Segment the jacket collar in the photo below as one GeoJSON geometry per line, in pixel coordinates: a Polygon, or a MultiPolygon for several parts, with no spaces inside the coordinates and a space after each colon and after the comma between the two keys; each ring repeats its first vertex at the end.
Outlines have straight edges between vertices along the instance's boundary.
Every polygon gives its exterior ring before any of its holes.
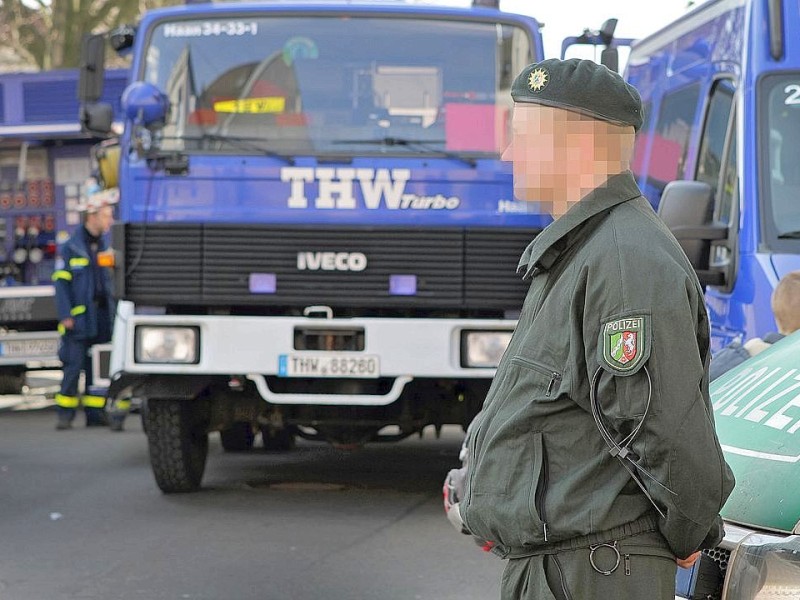
{"type": "Polygon", "coordinates": [[[528,279],[534,275],[534,270],[549,270],[561,254],[578,240],[584,224],[602,213],[603,217],[615,206],[642,195],[631,172],[625,171],[609,178],[605,185],[595,189],[585,196],[564,215],[546,227],[528,246],[523,253],[517,269],[517,273],[524,273],[523,279],[528,279]]]}

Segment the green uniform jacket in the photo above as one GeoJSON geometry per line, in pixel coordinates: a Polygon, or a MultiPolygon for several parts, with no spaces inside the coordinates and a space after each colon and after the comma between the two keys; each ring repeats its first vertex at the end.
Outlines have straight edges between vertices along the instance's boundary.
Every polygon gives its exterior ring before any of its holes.
{"type": "Polygon", "coordinates": [[[671,492],[640,474],[640,479],[666,517],[659,517],[659,528],[675,556],[686,557],[700,547],[713,547],[722,537],[720,510],[734,486],[734,477],[724,459],[715,431],[708,392],[709,328],[702,290],[687,257],[640,192],[630,172],[609,179],[542,232],[525,250],[519,266],[531,283],[515,333],[505,353],[469,440],[470,465],[461,514],[470,533],[499,544],[499,553],[523,552],[554,542],[602,532],[657,512],[617,458],[611,456],[591,414],[590,395],[592,377],[599,376],[598,393],[604,418],[619,441],[639,423],[650,395],[649,411],[632,446],[639,463],[671,492]]]}

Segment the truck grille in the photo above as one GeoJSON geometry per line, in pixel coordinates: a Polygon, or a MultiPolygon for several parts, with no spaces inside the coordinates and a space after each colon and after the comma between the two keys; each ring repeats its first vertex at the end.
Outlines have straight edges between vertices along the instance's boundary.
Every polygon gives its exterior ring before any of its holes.
{"type": "Polygon", "coordinates": [[[429,229],[360,227],[307,227],[146,224],[115,227],[114,243],[127,266],[118,265],[118,290],[123,298],[142,304],[200,306],[281,306],[322,304],[336,307],[479,309],[520,309],[527,287],[515,270],[520,254],[538,231],[532,229],[444,228],[429,229]],[[363,270],[327,270],[318,267],[322,253],[361,253],[368,263],[363,270]],[[417,292],[412,295],[390,295],[390,278],[394,275],[415,275],[417,292]],[[274,278],[274,293],[254,293],[251,289],[251,276],[274,278]],[[298,254],[312,253],[312,269],[298,269],[298,254]]]}

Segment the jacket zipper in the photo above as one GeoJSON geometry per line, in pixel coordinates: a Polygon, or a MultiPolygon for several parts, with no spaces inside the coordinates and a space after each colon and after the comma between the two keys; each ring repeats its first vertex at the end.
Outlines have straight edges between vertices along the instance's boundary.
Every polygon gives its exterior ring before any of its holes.
{"type": "MultiPolygon", "coordinates": [[[[477,460],[477,439],[483,424],[483,419],[481,419],[472,435],[468,441],[468,454],[467,458],[468,464],[468,476],[464,492],[464,498],[460,500],[463,504],[461,507],[465,509],[472,492],[472,486],[477,460]]],[[[462,521],[463,519],[463,513],[462,511],[462,521]]]]}
{"type": "Polygon", "coordinates": [[[544,444],[544,438],[542,434],[541,453],[541,457],[542,465],[539,480],[540,485],[537,488],[535,499],[535,505],[540,518],[542,522],[544,541],[548,543],[548,528],[544,502],[547,490],[549,478],[547,456],[544,444]]]}
{"type": "Polygon", "coordinates": [[[551,393],[556,382],[560,382],[562,378],[561,374],[557,372],[553,371],[551,374],[551,378],[546,391],[545,395],[549,397],[551,393]]]}
{"type": "Polygon", "coordinates": [[[554,389],[556,383],[560,382],[562,378],[561,374],[555,371],[519,356],[515,356],[511,362],[515,362],[519,365],[536,371],[542,374],[549,376],[550,378],[546,391],[545,396],[549,397],[554,389]]]}

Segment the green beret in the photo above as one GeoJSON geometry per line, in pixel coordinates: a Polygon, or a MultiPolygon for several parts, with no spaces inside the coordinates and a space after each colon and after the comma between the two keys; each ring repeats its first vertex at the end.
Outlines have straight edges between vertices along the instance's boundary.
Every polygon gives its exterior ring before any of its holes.
{"type": "Polygon", "coordinates": [[[590,60],[572,59],[567,60],[549,59],[528,66],[519,74],[512,84],[511,95],[515,102],[541,104],[577,112],[599,119],[623,125],[634,126],[635,132],[639,130],[643,122],[641,99],[636,89],[625,81],[619,74],[590,60]]]}

